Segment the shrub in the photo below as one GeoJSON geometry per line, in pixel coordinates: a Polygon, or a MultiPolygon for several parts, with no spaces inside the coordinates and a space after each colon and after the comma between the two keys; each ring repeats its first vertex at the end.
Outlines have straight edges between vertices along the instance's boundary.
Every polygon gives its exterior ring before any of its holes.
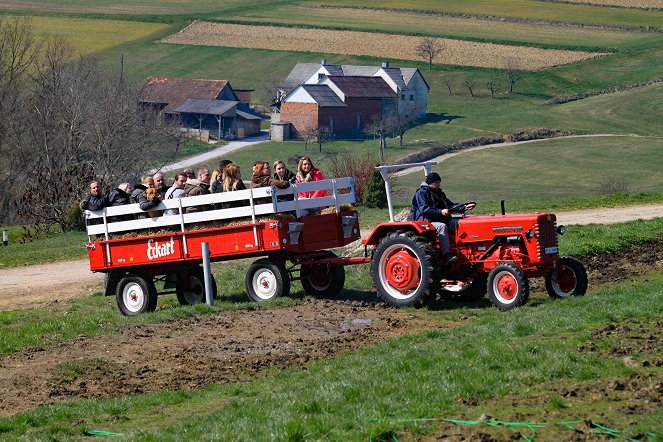
{"type": "Polygon", "coordinates": [[[351,176],[355,178],[355,193],[357,202],[361,203],[364,199],[364,194],[366,186],[371,177],[372,173],[375,171],[374,166],[375,161],[372,154],[369,152],[364,154],[351,154],[343,153],[331,158],[329,169],[329,177],[347,177],[351,176]]]}
{"type": "Polygon", "coordinates": [[[379,171],[374,169],[366,186],[363,201],[363,206],[371,208],[383,208],[387,206],[387,197],[383,179],[379,171]]]}

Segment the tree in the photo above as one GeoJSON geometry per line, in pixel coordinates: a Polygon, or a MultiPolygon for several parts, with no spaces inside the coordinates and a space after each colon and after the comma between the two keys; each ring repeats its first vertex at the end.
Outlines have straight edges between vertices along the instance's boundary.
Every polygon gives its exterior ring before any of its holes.
{"type": "Polygon", "coordinates": [[[67,228],[67,211],[87,189],[92,177],[102,180],[107,191],[121,181],[134,180],[174,145],[180,131],[172,131],[159,115],[141,110],[138,105],[138,90],[125,82],[104,73],[94,58],[78,56],[63,40],[55,38],[45,42],[32,70],[29,89],[26,88],[8,122],[7,141],[10,145],[10,167],[26,179],[11,181],[16,211],[23,221],[42,226],[60,225],[63,230],[67,228]]]}
{"type": "Polygon", "coordinates": [[[509,89],[510,93],[513,93],[513,89],[516,83],[520,81],[525,76],[525,72],[522,68],[521,64],[518,60],[511,58],[507,58],[505,65],[505,72],[509,85],[509,89]]]}
{"type": "Polygon", "coordinates": [[[325,142],[334,140],[334,133],[327,127],[319,127],[317,130],[317,141],[319,148],[319,152],[322,152],[322,146],[325,142]]]}
{"type": "Polygon", "coordinates": [[[375,155],[369,151],[365,153],[344,153],[339,155],[335,155],[330,158],[330,162],[328,169],[330,176],[341,177],[346,177],[350,176],[354,177],[355,183],[355,194],[357,202],[363,202],[366,186],[374,170],[375,160],[375,155]]]}
{"type": "Polygon", "coordinates": [[[275,73],[272,73],[261,83],[259,91],[260,102],[265,108],[269,108],[272,104],[278,102],[280,98],[278,90],[278,86],[283,80],[280,76],[275,73]]]}
{"type": "Polygon", "coordinates": [[[444,48],[444,44],[440,42],[440,40],[429,37],[425,37],[418,44],[415,49],[417,55],[422,58],[428,60],[429,66],[429,70],[433,69],[432,68],[432,63],[435,58],[441,53],[444,48]]]}
{"type": "Polygon", "coordinates": [[[374,208],[385,208],[387,205],[387,198],[385,186],[381,174],[377,169],[373,169],[370,179],[366,185],[366,190],[362,202],[365,207],[374,208]]]}
{"type": "MultiPolygon", "coordinates": [[[[42,43],[42,39],[37,37],[33,32],[30,19],[22,16],[16,16],[12,18],[4,18],[0,15],[0,188],[5,189],[12,188],[9,181],[12,179],[10,157],[12,149],[11,144],[7,142],[8,134],[13,120],[12,116],[20,105],[21,91],[25,89],[29,71],[34,64],[42,43]]],[[[12,192],[0,192],[0,223],[14,223],[16,219],[10,210],[12,192]]]]}
{"type": "Polygon", "coordinates": [[[474,97],[473,90],[473,88],[477,85],[476,80],[471,79],[467,79],[462,82],[462,85],[466,87],[469,91],[472,97],[474,97]]]}
{"type": "Polygon", "coordinates": [[[394,124],[394,131],[398,134],[399,138],[399,146],[403,147],[403,138],[405,133],[410,129],[416,126],[418,119],[413,115],[402,117],[401,116],[395,117],[394,124]]]}
{"type": "Polygon", "coordinates": [[[448,89],[449,95],[452,95],[452,86],[454,85],[455,81],[450,77],[444,76],[446,77],[442,77],[442,83],[446,85],[448,89]]]}
{"type": "Polygon", "coordinates": [[[489,81],[485,83],[487,88],[491,94],[491,98],[495,98],[494,97],[495,92],[499,89],[499,84],[493,81],[489,81]]]}
{"type": "Polygon", "coordinates": [[[386,139],[387,135],[394,132],[396,125],[396,117],[392,116],[375,116],[372,121],[365,126],[364,133],[373,135],[379,138],[379,159],[380,163],[384,163],[384,150],[386,147],[386,139]]]}

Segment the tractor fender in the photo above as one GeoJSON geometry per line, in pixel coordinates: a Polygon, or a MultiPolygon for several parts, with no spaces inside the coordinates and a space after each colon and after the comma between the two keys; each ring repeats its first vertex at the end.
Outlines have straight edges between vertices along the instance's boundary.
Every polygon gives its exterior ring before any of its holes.
{"type": "Polygon", "coordinates": [[[392,232],[399,231],[410,231],[420,235],[429,236],[434,239],[436,235],[436,229],[429,221],[410,221],[408,222],[388,222],[379,224],[363,242],[364,246],[374,246],[378,244],[380,240],[392,232]]]}

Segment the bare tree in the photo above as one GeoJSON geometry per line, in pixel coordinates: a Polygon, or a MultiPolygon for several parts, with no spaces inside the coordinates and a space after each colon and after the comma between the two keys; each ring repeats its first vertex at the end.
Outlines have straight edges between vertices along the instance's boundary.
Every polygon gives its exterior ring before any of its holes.
{"type": "MultiPolygon", "coordinates": [[[[34,34],[30,19],[22,16],[16,16],[12,18],[4,18],[0,15],[0,189],[10,189],[9,182],[12,178],[10,157],[13,150],[11,144],[7,142],[8,134],[16,120],[12,117],[20,106],[22,91],[26,88],[25,83],[28,78],[27,74],[33,65],[41,47],[42,40],[34,34]]],[[[0,223],[16,222],[10,207],[12,192],[0,192],[0,223]]]]}
{"type": "Polygon", "coordinates": [[[322,146],[325,142],[332,141],[333,141],[334,137],[334,133],[327,127],[321,127],[317,129],[317,141],[319,148],[319,152],[322,152],[322,146]]]}
{"type": "Polygon", "coordinates": [[[357,201],[363,201],[366,186],[371,177],[375,164],[375,155],[369,152],[363,153],[344,153],[332,156],[328,168],[331,176],[340,177],[347,177],[352,176],[355,180],[355,194],[357,201]]]}
{"type": "Polygon", "coordinates": [[[510,93],[513,93],[513,89],[516,83],[517,83],[524,78],[526,72],[522,68],[521,63],[517,60],[513,58],[507,58],[505,65],[505,72],[509,85],[509,89],[510,93]]]}
{"type": "Polygon", "coordinates": [[[473,92],[473,89],[476,85],[477,84],[476,80],[472,79],[467,79],[462,82],[462,85],[466,87],[469,91],[472,97],[476,97],[475,96],[473,92]]]}
{"type": "Polygon", "coordinates": [[[443,76],[441,82],[446,85],[448,89],[449,95],[452,95],[452,87],[455,83],[454,79],[450,77],[446,76],[443,76]]]}
{"type": "Polygon", "coordinates": [[[11,146],[11,170],[20,171],[21,175],[31,178],[15,182],[12,193],[17,197],[13,204],[24,221],[40,225],[60,225],[63,229],[67,229],[66,216],[69,209],[86,190],[91,177],[102,179],[107,189],[120,181],[131,180],[155,163],[173,144],[173,136],[158,115],[144,112],[138,107],[138,90],[115,77],[106,76],[93,58],[77,56],[65,42],[59,39],[50,39],[45,44],[31,75],[31,86],[12,115],[7,136],[11,146]]]}
{"type": "Polygon", "coordinates": [[[398,134],[399,138],[399,146],[403,147],[403,138],[405,133],[410,129],[416,126],[418,119],[413,115],[401,117],[400,115],[395,117],[393,123],[394,127],[394,131],[398,134]]]}
{"type": "Polygon", "coordinates": [[[271,73],[261,84],[259,90],[260,104],[264,106],[265,108],[269,108],[272,104],[278,102],[280,98],[278,90],[278,85],[283,81],[282,77],[275,73],[271,73]]]}
{"type": "Polygon", "coordinates": [[[428,60],[429,66],[429,70],[431,70],[433,61],[442,51],[445,45],[438,40],[430,37],[424,37],[420,42],[415,49],[417,55],[422,58],[428,60]]]}
{"type": "Polygon", "coordinates": [[[379,140],[379,159],[380,163],[384,163],[384,150],[386,147],[386,139],[387,135],[394,132],[395,130],[397,118],[393,116],[377,116],[369,123],[364,127],[364,133],[376,136],[379,140]]]}
{"type": "Polygon", "coordinates": [[[499,84],[493,81],[488,81],[487,83],[486,81],[486,86],[489,91],[491,94],[491,98],[495,98],[494,97],[495,92],[499,89],[499,84]]]}

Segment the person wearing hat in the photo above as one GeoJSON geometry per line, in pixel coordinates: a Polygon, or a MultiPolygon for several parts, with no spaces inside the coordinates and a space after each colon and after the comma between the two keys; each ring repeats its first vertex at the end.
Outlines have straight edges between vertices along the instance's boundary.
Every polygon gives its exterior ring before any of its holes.
{"type": "MultiPolygon", "coordinates": [[[[435,172],[431,172],[426,176],[425,180],[415,194],[412,201],[412,219],[415,221],[429,221],[435,226],[438,234],[442,254],[446,259],[448,263],[456,262],[457,258],[450,250],[448,227],[451,216],[449,208],[456,204],[447,198],[446,194],[440,189],[441,179],[440,175],[435,172]]],[[[465,207],[469,210],[474,208],[476,204],[469,204],[465,207]]]]}

